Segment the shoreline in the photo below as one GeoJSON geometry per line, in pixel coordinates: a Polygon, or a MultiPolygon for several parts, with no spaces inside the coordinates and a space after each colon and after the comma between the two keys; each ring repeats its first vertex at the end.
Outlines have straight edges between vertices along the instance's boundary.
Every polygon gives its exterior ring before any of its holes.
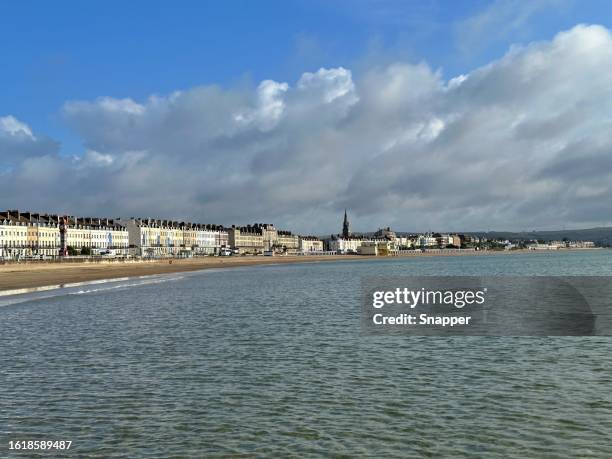
{"type": "Polygon", "coordinates": [[[261,256],[239,257],[214,257],[145,261],[112,261],[85,263],[81,262],[46,263],[34,262],[11,263],[0,265],[0,296],[61,288],[71,284],[90,283],[98,281],[107,281],[148,276],[214,269],[223,269],[235,267],[265,265],[314,263],[334,261],[388,260],[402,258],[501,255],[528,253],[551,253],[547,251],[514,250],[516,251],[485,251],[460,253],[456,252],[446,253],[416,253],[393,257],[345,255],[297,256],[287,256],[265,257],[261,256]]]}

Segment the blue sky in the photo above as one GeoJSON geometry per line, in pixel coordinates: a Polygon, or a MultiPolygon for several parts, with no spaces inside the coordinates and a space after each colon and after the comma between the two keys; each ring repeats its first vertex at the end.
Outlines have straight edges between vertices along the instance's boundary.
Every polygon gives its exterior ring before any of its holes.
{"type": "Polygon", "coordinates": [[[381,0],[289,1],[103,1],[82,2],[72,1],[44,2],[31,1],[5,1],[0,3],[0,47],[3,63],[0,75],[0,103],[2,111],[28,121],[29,126],[62,141],[62,152],[71,154],[82,150],[79,138],[62,124],[58,112],[64,101],[109,96],[141,100],[152,94],[166,94],[179,89],[208,84],[231,86],[264,79],[295,81],[303,71],[327,67],[344,66],[358,71],[359,65],[368,60],[389,60],[400,58],[416,62],[424,60],[448,77],[464,73],[503,54],[511,43],[549,39],[557,32],[581,22],[611,24],[612,7],[608,2],[591,0],[583,2],[559,1],[509,2],[465,1],[385,1],[381,0]],[[500,22],[513,22],[502,15],[506,5],[515,5],[514,16],[526,15],[507,30],[495,22],[481,30],[481,35],[464,50],[461,45],[462,37],[470,27],[469,19],[500,9],[500,22]]]}
{"type": "Polygon", "coordinates": [[[600,204],[612,196],[607,158],[608,74],[612,74],[607,54],[612,7],[607,1],[538,0],[456,1],[303,0],[295,1],[130,1],[78,2],[0,1],[0,193],[15,207],[73,213],[134,214],[223,223],[247,223],[264,218],[305,232],[336,229],[338,214],[348,206],[354,223],[364,229],[390,224],[401,230],[454,229],[460,230],[577,227],[612,223],[612,210],[600,204]],[[588,181],[567,172],[587,157],[599,168],[586,172],[588,181]],[[166,197],[184,194],[183,205],[166,197]],[[37,186],[20,189],[22,182],[37,186]],[[491,181],[479,168],[493,174],[491,181]],[[384,174],[375,165],[385,164],[384,174]]]}

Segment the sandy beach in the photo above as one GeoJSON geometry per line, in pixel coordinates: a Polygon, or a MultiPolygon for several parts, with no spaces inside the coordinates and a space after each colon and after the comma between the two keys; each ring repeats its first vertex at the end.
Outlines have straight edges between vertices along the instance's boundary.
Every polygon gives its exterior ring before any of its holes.
{"type": "MultiPolygon", "coordinates": [[[[117,261],[95,262],[68,262],[56,263],[32,262],[10,263],[0,265],[0,292],[5,291],[98,280],[182,272],[218,268],[224,268],[255,265],[289,263],[314,263],[332,261],[356,261],[377,258],[382,261],[385,257],[339,255],[327,255],[323,256],[279,256],[273,257],[255,256],[233,257],[203,257],[199,258],[145,261],[133,261],[121,262],[117,261]]],[[[414,256],[423,256],[427,254],[419,254],[414,256]]],[[[469,253],[474,256],[474,251],[469,253]]]]}
{"type": "Polygon", "coordinates": [[[318,262],[337,260],[363,260],[373,257],[347,256],[288,256],[268,257],[258,256],[256,257],[207,257],[187,259],[157,260],[153,261],[101,262],[88,263],[84,262],[69,262],[55,263],[33,262],[9,263],[0,265],[0,292],[9,290],[30,288],[89,281],[191,271],[207,269],[267,264],[318,262]]]}
{"type": "MultiPolygon", "coordinates": [[[[25,262],[0,264],[0,292],[19,289],[24,289],[90,281],[191,271],[255,265],[290,263],[317,263],[331,261],[359,261],[375,259],[388,261],[388,257],[341,255],[326,255],[324,256],[280,256],[272,257],[256,256],[234,257],[204,257],[200,258],[144,261],[65,262],[59,263],[47,262],[25,262]]],[[[426,253],[416,252],[405,257],[455,256],[505,255],[523,253],[527,251],[520,250],[511,252],[489,251],[474,252],[426,253]]]]}

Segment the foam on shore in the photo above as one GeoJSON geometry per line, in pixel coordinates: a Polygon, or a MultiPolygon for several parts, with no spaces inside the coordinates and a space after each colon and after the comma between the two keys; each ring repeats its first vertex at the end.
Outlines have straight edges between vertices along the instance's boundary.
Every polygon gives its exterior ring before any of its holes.
{"type": "Polygon", "coordinates": [[[140,276],[103,279],[89,281],[50,285],[37,287],[32,287],[0,291],[0,306],[6,306],[27,301],[38,300],[63,295],[79,295],[119,289],[124,288],[135,287],[183,279],[187,273],[172,273],[168,274],[156,274],[140,276]]]}

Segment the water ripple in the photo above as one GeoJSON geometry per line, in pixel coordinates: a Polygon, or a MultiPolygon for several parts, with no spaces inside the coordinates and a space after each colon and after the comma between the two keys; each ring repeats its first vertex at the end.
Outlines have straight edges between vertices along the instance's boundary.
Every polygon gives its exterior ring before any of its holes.
{"type": "MultiPolygon", "coordinates": [[[[435,338],[388,336],[379,338],[360,334],[358,289],[361,275],[438,274],[525,273],[524,257],[458,257],[452,260],[435,259],[346,264],[288,265],[192,275],[167,283],[147,283],[79,294],[40,298],[0,308],[2,384],[0,390],[0,436],[3,449],[9,440],[64,439],[73,441],[72,457],[265,457],[507,457],[612,457],[612,371],[610,340],[606,338],[435,338]]],[[[571,269],[612,273],[609,254],[565,260],[541,254],[528,259],[532,273],[575,274],[571,269]]]]}

